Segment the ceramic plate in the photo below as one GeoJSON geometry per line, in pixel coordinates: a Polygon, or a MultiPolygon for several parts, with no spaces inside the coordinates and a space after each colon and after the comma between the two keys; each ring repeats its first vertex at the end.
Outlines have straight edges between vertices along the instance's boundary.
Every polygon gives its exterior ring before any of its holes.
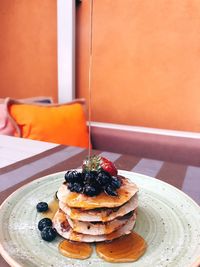
{"type": "Polygon", "coordinates": [[[62,240],[59,236],[55,241],[49,243],[42,240],[37,229],[37,223],[41,218],[41,214],[37,213],[35,207],[38,202],[43,201],[50,202],[53,198],[56,191],[63,180],[63,173],[58,173],[46,176],[30,183],[19,189],[8,198],[2,205],[0,209],[0,251],[2,255],[11,266],[38,267],[59,267],[86,266],[103,267],[110,266],[159,267],[189,267],[197,260],[200,253],[200,207],[192,200],[182,192],[166,183],[150,177],[131,172],[119,171],[119,173],[127,177],[138,185],[140,189],[139,194],[139,205],[135,231],[141,235],[147,242],[148,246],[146,253],[136,262],[132,263],[125,263],[113,264],[104,261],[97,256],[94,249],[92,257],[86,260],[77,260],[64,257],[58,251],[58,244],[62,240]]]}

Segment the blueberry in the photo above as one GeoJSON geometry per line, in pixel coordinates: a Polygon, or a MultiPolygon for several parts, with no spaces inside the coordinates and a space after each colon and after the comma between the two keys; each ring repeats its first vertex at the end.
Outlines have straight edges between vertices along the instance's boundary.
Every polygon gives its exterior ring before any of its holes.
{"type": "Polygon", "coordinates": [[[103,186],[109,184],[111,181],[111,177],[109,173],[103,172],[99,172],[97,178],[98,183],[103,186]]]}
{"type": "Polygon", "coordinates": [[[50,241],[54,240],[57,234],[57,233],[56,229],[48,226],[46,227],[41,231],[41,235],[42,239],[46,241],[50,241]]]}
{"type": "Polygon", "coordinates": [[[79,193],[81,193],[83,189],[82,185],[78,183],[74,183],[73,186],[73,191],[79,193]]]}
{"type": "Polygon", "coordinates": [[[99,194],[99,189],[93,186],[89,185],[85,185],[84,190],[83,192],[85,192],[83,193],[89,196],[94,196],[99,194]]]}
{"type": "Polygon", "coordinates": [[[47,218],[45,218],[41,219],[38,223],[38,228],[41,232],[45,227],[52,227],[52,223],[51,219],[47,218]]]}
{"type": "Polygon", "coordinates": [[[97,172],[95,171],[92,171],[84,173],[84,183],[87,184],[91,184],[95,182],[96,182],[97,172]]]}
{"type": "Polygon", "coordinates": [[[107,185],[106,187],[105,185],[104,192],[107,193],[109,195],[113,196],[117,196],[117,192],[116,192],[114,187],[111,185],[107,185]]]}
{"type": "Polygon", "coordinates": [[[70,182],[74,183],[72,182],[78,182],[82,180],[82,174],[74,170],[70,171],[67,171],[65,174],[65,179],[67,183],[72,183],[70,182]]]}
{"type": "Polygon", "coordinates": [[[37,211],[39,212],[43,212],[48,210],[48,204],[45,202],[39,202],[36,206],[37,211]]]}
{"type": "Polygon", "coordinates": [[[120,188],[121,184],[121,181],[116,177],[112,176],[111,183],[112,186],[116,189],[120,188]]]}
{"type": "Polygon", "coordinates": [[[78,183],[69,183],[68,185],[68,189],[72,192],[74,192],[81,193],[83,189],[83,188],[82,184],[78,183]]]}
{"type": "Polygon", "coordinates": [[[68,182],[67,188],[71,191],[73,191],[73,186],[74,184],[70,182],[69,184],[68,182]]]}

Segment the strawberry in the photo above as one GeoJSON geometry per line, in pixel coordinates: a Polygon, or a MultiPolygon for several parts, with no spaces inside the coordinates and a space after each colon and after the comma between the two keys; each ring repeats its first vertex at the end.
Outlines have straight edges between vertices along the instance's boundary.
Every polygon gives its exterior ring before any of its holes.
{"type": "Polygon", "coordinates": [[[101,161],[100,165],[103,170],[109,173],[113,176],[117,176],[117,170],[114,164],[114,163],[107,159],[103,157],[101,157],[101,161]]]}
{"type": "Polygon", "coordinates": [[[99,171],[103,170],[107,172],[112,176],[117,176],[117,170],[114,164],[114,163],[107,159],[103,157],[99,156],[93,156],[88,159],[84,160],[82,167],[83,172],[95,171],[99,171]]]}

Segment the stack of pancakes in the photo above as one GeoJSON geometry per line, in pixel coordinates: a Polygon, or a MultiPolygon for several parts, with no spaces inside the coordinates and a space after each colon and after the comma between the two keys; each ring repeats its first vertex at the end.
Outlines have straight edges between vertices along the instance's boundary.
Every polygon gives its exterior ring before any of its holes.
{"type": "Polygon", "coordinates": [[[103,192],[99,195],[91,197],[87,196],[84,194],[72,192],[67,188],[67,184],[63,183],[59,189],[57,194],[59,201],[59,209],[54,216],[53,221],[54,226],[60,235],[69,240],[83,242],[95,242],[111,240],[130,233],[134,226],[136,218],[136,209],[138,205],[137,197],[138,187],[127,179],[121,176],[120,177],[122,184],[120,188],[117,190],[118,196],[112,196],[108,195],[103,192]]]}

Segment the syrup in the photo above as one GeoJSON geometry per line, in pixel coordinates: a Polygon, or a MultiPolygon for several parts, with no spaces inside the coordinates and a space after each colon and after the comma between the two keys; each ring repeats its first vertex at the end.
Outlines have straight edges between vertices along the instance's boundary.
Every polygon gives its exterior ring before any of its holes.
{"type": "Polygon", "coordinates": [[[141,236],[134,232],[130,234],[122,237],[107,243],[106,242],[97,244],[96,247],[96,251],[99,256],[105,260],[109,262],[132,262],[138,260],[144,253],[147,247],[147,245],[145,241],[141,236]]]}
{"type": "Polygon", "coordinates": [[[86,243],[77,242],[67,241],[69,240],[65,240],[60,243],[58,249],[59,247],[59,252],[63,255],[67,257],[78,259],[85,259],[90,257],[92,253],[92,249],[93,250],[91,245],[86,243]]]}
{"type": "Polygon", "coordinates": [[[80,218],[80,214],[79,209],[73,208],[71,208],[70,216],[72,219],[79,220],[80,218]]]}
{"type": "Polygon", "coordinates": [[[59,208],[59,203],[57,199],[53,199],[48,205],[48,207],[49,207],[47,211],[43,212],[43,214],[46,218],[50,218],[52,220],[55,214],[59,208]]]}

